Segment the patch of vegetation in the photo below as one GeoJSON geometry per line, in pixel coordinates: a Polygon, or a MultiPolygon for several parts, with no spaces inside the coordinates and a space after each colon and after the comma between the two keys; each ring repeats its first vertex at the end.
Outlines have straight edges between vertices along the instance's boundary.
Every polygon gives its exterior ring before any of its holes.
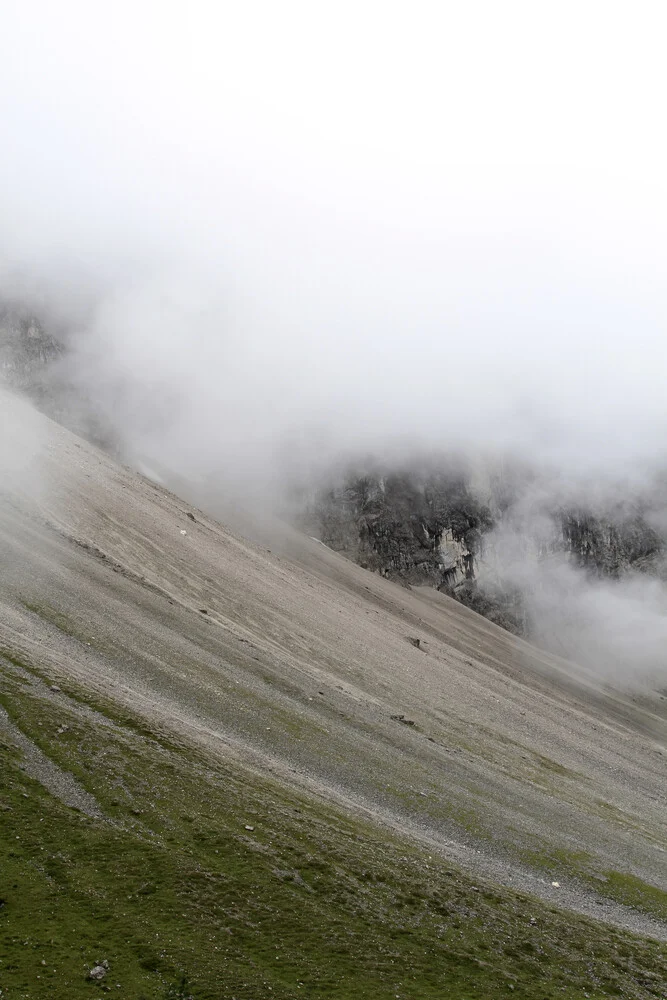
{"type": "MultiPolygon", "coordinates": [[[[12,665],[20,670],[27,671],[32,673],[36,672],[28,662],[17,654],[15,652],[0,648],[0,658],[5,660],[12,665]]],[[[17,680],[21,679],[14,673],[13,677],[17,680]]]]}
{"type": "MultiPolygon", "coordinates": [[[[70,618],[48,605],[22,600],[21,603],[24,608],[55,627],[64,634],[70,637],[80,639],[84,638],[80,630],[76,629],[70,618]]],[[[89,641],[86,637],[85,641],[89,641]]]]}
{"type": "Polygon", "coordinates": [[[612,870],[608,870],[602,873],[606,880],[605,893],[622,903],[642,909],[647,909],[667,921],[667,892],[647,883],[641,879],[629,873],[612,870]]]}
{"type": "Polygon", "coordinates": [[[566,875],[593,889],[608,898],[651,914],[662,920],[667,920],[667,892],[629,873],[595,867],[593,856],[583,851],[570,851],[554,848],[547,851],[522,851],[523,858],[533,866],[558,878],[566,875]]]}
{"type": "Polygon", "coordinates": [[[533,756],[539,767],[562,777],[578,777],[577,773],[566,767],[553,759],[537,753],[533,752],[533,756]]]}
{"type": "Polygon", "coordinates": [[[1,701],[17,725],[61,767],[71,772],[98,799],[107,819],[94,821],[63,805],[21,771],[19,754],[4,754],[0,782],[0,987],[3,998],[74,1000],[106,991],[135,1000],[205,1000],[309,997],[464,1000],[501,997],[540,998],[662,997],[667,987],[667,952],[663,946],[558,910],[502,888],[473,883],[444,860],[243,768],[234,761],[211,762],[202,753],[164,741],[138,719],[133,728],[95,725],[71,706],[45,701],[24,686],[7,683],[1,701]],[[90,968],[106,960],[110,969],[99,982],[87,978],[90,968]]]}
{"type": "Polygon", "coordinates": [[[21,604],[28,611],[56,629],[63,635],[92,648],[103,655],[115,653],[113,646],[106,644],[99,639],[91,636],[85,620],[79,621],[70,615],[66,614],[49,604],[26,600],[19,598],[21,604]]]}

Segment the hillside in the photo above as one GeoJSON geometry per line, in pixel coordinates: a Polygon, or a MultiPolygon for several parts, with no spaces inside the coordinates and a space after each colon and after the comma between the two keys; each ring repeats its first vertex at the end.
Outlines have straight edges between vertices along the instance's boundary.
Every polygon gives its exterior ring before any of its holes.
{"type": "Polygon", "coordinates": [[[544,653],[432,589],[405,589],[344,559],[324,545],[281,525],[266,547],[247,541],[6,393],[0,395],[3,477],[0,489],[0,659],[2,686],[4,870],[12,875],[0,909],[1,997],[78,997],[109,983],[118,996],[252,997],[269,988],[273,997],[582,996],[664,996],[667,967],[661,942],[667,940],[666,770],[667,702],[659,692],[627,693],[612,689],[581,668],[544,653]],[[86,969],[106,958],[111,969],[97,985],[86,980],[86,969]]]}

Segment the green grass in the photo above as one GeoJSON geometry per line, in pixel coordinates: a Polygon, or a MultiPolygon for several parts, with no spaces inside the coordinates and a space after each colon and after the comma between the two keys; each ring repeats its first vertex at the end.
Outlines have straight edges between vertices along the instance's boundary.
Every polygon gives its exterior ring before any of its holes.
{"type": "Polygon", "coordinates": [[[624,904],[651,911],[662,919],[667,921],[667,892],[647,883],[634,875],[613,870],[607,870],[602,873],[606,880],[604,893],[624,904]]]}
{"type": "Polygon", "coordinates": [[[82,629],[76,627],[76,626],[70,617],[57,610],[49,605],[32,601],[21,600],[21,603],[25,609],[55,627],[65,635],[72,638],[76,638],[82,641],[88,641],[87,636],[82,629]]]}
{"type": "MultiPolygon", "coordinates": [[[[663,946],[544,905],[499,887],[476,883],[441,859],[255,773],[229,761],[216,764],[122,713],[115,729],[84,720],[70,707],[40,699],[33,690],[7,676],[1,700],[15,722],[55,762],[75,775],[100,803],[108,821],[91,820],[60,803],[21,769],[21,757],[0,732],[3,766],[0,775],[0,985],[2,1000],[49,998],[71,1000],[107,992],[134,1000],[202,1000],[319,997],[429,1000],[486,998],[663,997],[667,988],[667,954],[663,946]],[[106,958],[110,971],[100,984],[86,979],[87,969],[106,958]]],[[[630,895],[642,889],[624,880],[621,888],[630,895]]],[[[113,717],[113,706],[93,704],[113,717]]]]}
{"type": "Polygon", "coordinates": [[[113,654],[113,647],[91,636],[84,620],[78,621],[73,617],[48,604],[29,601],[19,597],[19,601],[25,609],[56,629],[63,635],[68,638],[95,649],[102,654],[113,654]]]}
{"type": "Polygon", "coordinates": [[[546,850],[521,852],[523,859],[533,867],[557,879],[565,875],[596,891],[597,893],[624,905],[636,908],[651,914],[661,920],[667,921],[667,892],[649,883],[630,873],[600,868],[591,855],[583,851],[569,851],[557,848],[546,850]]]}

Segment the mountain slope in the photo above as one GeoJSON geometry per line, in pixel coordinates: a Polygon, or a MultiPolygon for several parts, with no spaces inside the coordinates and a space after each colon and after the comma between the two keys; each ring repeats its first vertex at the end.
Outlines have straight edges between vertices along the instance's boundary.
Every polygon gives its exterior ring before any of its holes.
{"type": "MultiPolygon", "coordinates": [[[[110,743],[90,756],[107,818],[114,808],[105,782],[117,766],[120,742],[135,762],[118,786],[127,787],[144,765],[151,774],[135,824],[146,824],[162,779],[174,804],[173,767],[186,782],[199,782],[221,824],[220,771],[226,772],[238,830],[244,838],[244,791],[267,802],[266,781],[283,810],[334,810],[351,837],[377,844],[372,857],[398,863],[407,851],[418,851],[419,865],[433,864],[435,884],[450,864],[476,879],[539,896],[555,909],[570,909],[654,937],[667,939],[665,904],[665,701],[608,690],[576,667],[545,654],[434,591],[406,591],[355,566],[322,545],[284,528],[266,548],[248,542],[8,395],[0,395],[5,473],[0,498],[3,571],[0,587],[0,648],[6,685],[7,734],[15,725],[34,740],[36,751],[23,766],[40,781],[38,749],[54,758],[91,794],[96,794],[79,754],[95,732],[110,743]],[[68,729],[51,738],[60,716],[82,734],[80,744],[69,746],[68,729]],[[151,735],[146,747],[124,733],[128,722],[151,735]],[[410,844],[397,855],[391,838],[408,836],[410,844]],[[164,747],[168,769],[160,779],[160,746],[164,747]],[[8,428],[24,428],[19,444],[8,428]],[[115,763],[95,761],[98,751],[115,763]]],[[[195,787],[177,793],[195,799],[176,816],[202,807],[195,787]]],[[[394,996],[388,983],[360,996],[394,996]]],[[[114,830],[131,831],[131,813],[114,830]]]]}

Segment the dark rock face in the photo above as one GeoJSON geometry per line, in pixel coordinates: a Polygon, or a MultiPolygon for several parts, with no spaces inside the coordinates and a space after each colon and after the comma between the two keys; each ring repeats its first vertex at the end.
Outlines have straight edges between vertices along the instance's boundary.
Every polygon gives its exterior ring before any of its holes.
{"type": "MultiPolygon", "coordinates": [[[[480,571],[494,565],[494,529],[503,529],[518,496],[506,480],[480,493],[466,473],[401,471],[349,476],[340,486],[321,492],[310,512],[309,529],[326,544],[369,569],[407,585],[424,584],[436,587],[508,630],[522,635],[530,631],[524,599],[519,588],[504,581],[491,582],[495,573],[483,572],[484,582],[480,587],[480,571]]],[[[521,540],[540,560],[561,554],[592,575],[617,579],[629,571],[661,574],[665,543],[649,522],[640,503],[601,510],[555,506],[541,513],[551,526],[551,534],[531,537],[530,518],[523,523],[521,540]]]]}
{"type": "Polygon", "coordinates": [[[55,336],[33,311],[22,305],[0,304],[0,380],[11,388],[27,395],[42,412],[109,451],[117,454],[117,442],[114,434],[98,414],[94,399],[87,395],[80,384],[73,384],[68,367],[68,351],[64,336],[55,336]]]}
{"type": "Polygon", "coordinates": [[[452,586],[464,579],[475,579],[475,560],[481,550],[484,534],[494,525],[490,510],[474,496],[460,476],[436,474],[423,478],[404,471],[385,475],[375,474],[350,478],[340,487],[321,493],[311,513],[320,537],[327,545],[346,554],[365,567],[406,583],[427,583],[437,586],[452,586]]]}
{"type": "Polygon", "coordinates": [[[477,565],[484,557],[486,538],[496,523],[489,505],[477,495],[461,471],[423,473],[403,470],[383,475],[379,473],[348,477],[340,487],[321,492],[309,513],[309,529],[328,545],[364,567],[407,585],[429,585],[445,592],[509,630],[518,633],[524,632],[522,608],[514,591],[485,589],[483,593],[477,585],[477,565]]]}
{"type": "Polygon", "coordinates": [[[46,331],[37,317],[24,309],[0,305],[0,375],[11,387],[27,393],[38,403],[47,401],[51,393],[51,380],[50,373],[64,355],[63,345],[46,331]]]}
{"type": "Polygon", "coordinates": [[[620,510],[600,516],[584,510],[562,510],[559,517],[562,533],[562,546],[580,566],[601,576],[617,578],[631,568],[641,571],[652,571],[663,554],[663,541],[655,530],[647,523],[645,511],[638,505],[633,511],[620,510]]]}

